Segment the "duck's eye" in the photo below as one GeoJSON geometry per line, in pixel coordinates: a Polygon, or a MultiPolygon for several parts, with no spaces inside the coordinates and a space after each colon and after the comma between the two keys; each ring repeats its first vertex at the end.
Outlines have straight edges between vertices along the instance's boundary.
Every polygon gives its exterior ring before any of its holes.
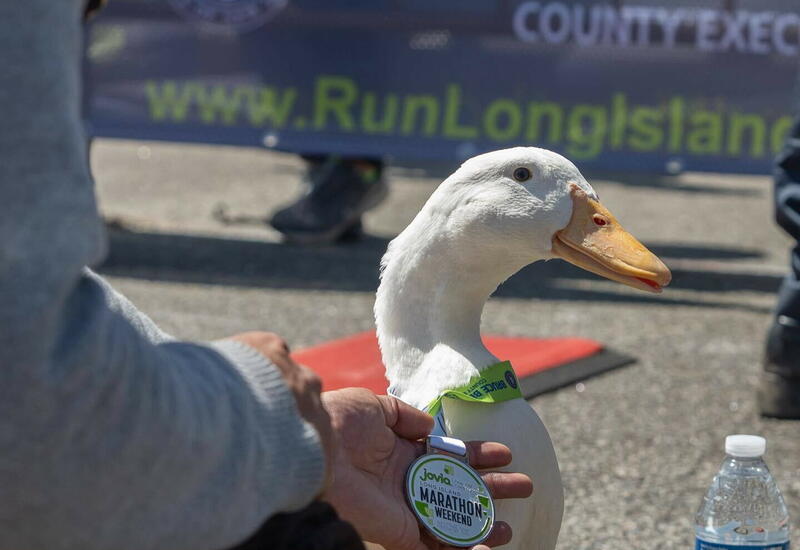
{"type": "Polygon", "coordinates": [[[524,167],[519,167],[514,170],[513,175],[514,179],[519,182],[528,181],[531,177],[531,173],[529,169],[524,167]]]}

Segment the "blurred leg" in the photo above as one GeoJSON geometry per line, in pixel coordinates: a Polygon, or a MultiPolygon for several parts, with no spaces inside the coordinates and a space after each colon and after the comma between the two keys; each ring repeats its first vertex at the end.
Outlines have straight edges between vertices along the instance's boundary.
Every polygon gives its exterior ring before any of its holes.
{"type": "Polygon", "coordinates": [[[795,121],[793,129],[782,152],[777,159],[775,175],[775,213],[778,224],[790,235],[796,240],[796,247],[792,250],[790,272],[783,283],[779,296],[779,301],[776,312],[779,316],[784,315],[796,320],[800,318],[800,118],[795,121]]]}
{"type": "Polygon", "coordinates": [[[314,244],[354,239],[360,235],[362,214],[381,203],[389,191],[383,176],[383,164],[380,159],[368,158],[343,158],[336,156],[303,156],[307,164],[306,180],[309,186],[308,192],[294,203],[276,212],[270,222],[273,227],[284,235],[287,241],[303,244],[314,244]]]}
{"type": "Polygon", "coordinates": [[[759,395],[759,402],[762,414],[785,418],[800,418],[800,119],[797,119],[783,151],[778,157],[775,172],[775,213],[778,224],[795,239],[796,244],[791,253],[790,269],[779,290],[775,320],[768,334],[764,369],[759,395]]]}

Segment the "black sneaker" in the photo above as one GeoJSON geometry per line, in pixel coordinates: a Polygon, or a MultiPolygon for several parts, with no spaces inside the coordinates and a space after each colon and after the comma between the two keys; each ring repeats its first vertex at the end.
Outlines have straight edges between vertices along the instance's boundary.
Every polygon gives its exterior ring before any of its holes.
{"type": "Polygon", "coordinates": [[[764,366],[758,393],[758,400],[761,414],[765,416],[788,419],[800,419],[800,321],[784,316],[779,316],[768,333],[764,366]]]}
{"type": "Polygon", "coordinates": [[[287,241],[302,244],[330,243],[339,240],[351,240],[361,235],[361,215],[381,203],[388,194],[388,186],[383,177],[383,166],[381,162],[373,159],[343,159],[339,157],[324,157],[320,158],[307,158],[308,165],[306,178],[309,184],[309,192],[292,204],[276,212],[269,223],[283,235],[287,241]]]}

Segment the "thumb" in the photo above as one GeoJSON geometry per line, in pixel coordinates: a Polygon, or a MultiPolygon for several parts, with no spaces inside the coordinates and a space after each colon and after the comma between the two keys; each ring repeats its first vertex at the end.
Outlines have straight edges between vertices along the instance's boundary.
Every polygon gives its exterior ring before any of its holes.
{"type": "Polygon", "coordinates": [[[429,415],[391,396],[377,396],[383,409],[387,426],[399,437],[410,440],[417,440],[426,437],[430,432],[433,427],[433,418],[429,415]]]}

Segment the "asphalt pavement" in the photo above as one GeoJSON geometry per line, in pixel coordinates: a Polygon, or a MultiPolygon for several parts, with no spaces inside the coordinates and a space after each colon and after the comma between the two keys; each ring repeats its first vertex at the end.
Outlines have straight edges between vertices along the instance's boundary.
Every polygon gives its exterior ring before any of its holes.
{"type": "MultiPolygon", "coordinates": [[[[800,423],[760,419],[754,396],[774,294],[787,267],[789,240],[773,225],[769,177],[693,174],[676,177],[587,175],[605,204],[625,227],[665,261],[673,272],[673,284],[657,297],[600,279],[558,260],[530,266],[503,285],[488,303],[483,318],[485,332],[514,336],[575,336],[591,338],[638,359],[635,364],[534,399],[532,403],[548,427],[558,454],[565,485],[566,509],[559,545],[560,550],[676,549],[693,547],[693,514],[722,457],[725,434],[756,433],[768,438],[767,460],[783,492],[795,523],[800,525],[800,423]]],[[[367,238],[353,244],[307,248],[287,245],[263,222],[271,210],[292,200],[300,191],[301,165],[295,156],[256,149],[124,141],[96,140],[91,154],[101,209],[109,224],[111,248],[108,263],[102,270],[116,286],[165,329],[184,339],[212,339],[252,329],[277,331],[297,349],[373,327],[372,309],[379,260],[388,242],[409,222],[441,179],[422,170],[392,169],[390,199],[366,217],[367,238]]]]}

